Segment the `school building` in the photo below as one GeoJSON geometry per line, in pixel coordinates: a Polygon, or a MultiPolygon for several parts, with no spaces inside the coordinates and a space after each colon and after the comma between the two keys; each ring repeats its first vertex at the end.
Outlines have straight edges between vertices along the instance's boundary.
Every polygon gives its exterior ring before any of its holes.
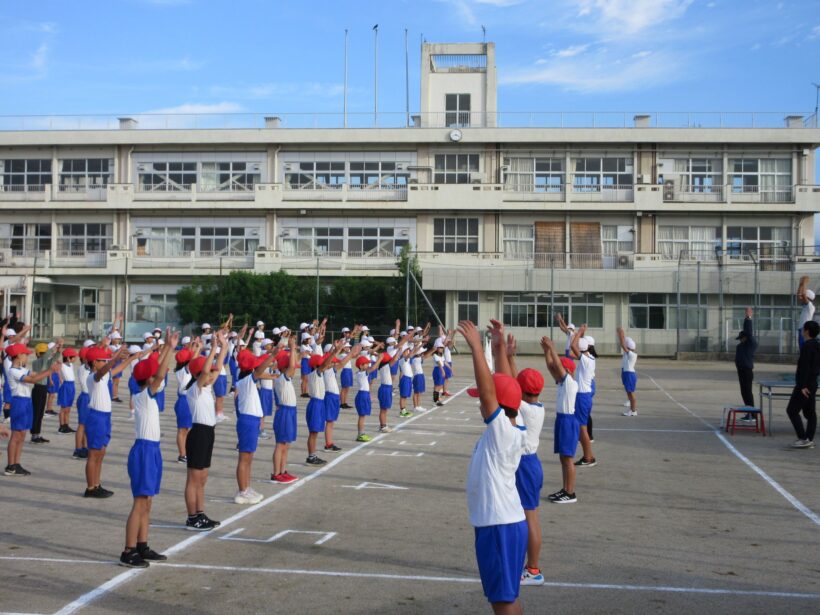
{"type": "Polygon", "coordinates": [[[507,113],[497,108],[495,50],[493,43],[422,45],[420,112],[289,116],[236,115],[0,118],[0,304],[35,324],[35,338],[100,332],[118,311],[126,312],[126,336],[135,338],[152,325],[177,324],[175,292],[196,274],[223,274],[236,269],[323,277],[396,275],[396,255],[406,246],[419,258],[425,291],[446,293],[444,321],[450,328],[461,318],[501,318],[529,350],[551,327],[556,310],[576,324],[587,322],[601,352],[616,352],[615,327],[624,325],[646,355],[732,348],[743,307],[755,305],[762,350],[789,352],[798,313],[793,297],[799,275],[811,274],[813,289],[820,285],[820,257],[816,256],[812,216],[820,209],[820,188],[815,177],[815,150],[820,141],[816,115],[774,113],[507,113]]]}

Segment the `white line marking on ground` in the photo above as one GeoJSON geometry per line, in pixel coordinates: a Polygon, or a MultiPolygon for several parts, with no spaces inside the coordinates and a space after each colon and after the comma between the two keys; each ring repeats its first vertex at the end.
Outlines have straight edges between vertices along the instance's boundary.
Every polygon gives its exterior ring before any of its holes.
{"type": "Polygon", "coordinates": [[[412,453],[405,453],[397,451],[393,451],[390,453],[382,453],[375,451],[370,450],[366,455],[369,456],[378,456],[401,457],[420,457],[424,455],[424,452],[412,453]]]}
{"type": "Polygon", "coordinates": [[[745,464],[790,503],[793,507],[804,515],[817,526],[820,526],[820,516],[805,505],[735,447],[726,438],[720,431],[674,398],[659,384],[650,375],[643,372],[653,383],[662,392],[674,403],[683,409],[692,416],[710,428],[717,437],[726,447],[729,451],[745,464]]]}
{"type": "Polygon", "coordinates": [[[648,429],[616,428],[606,428],[594,427],[595,432],[601,431],[612,432],[642,432],[665,433],[697,433],[712,434],[714,430],[693,430],[671,429],[648,429]]]}
{"type": "Polygon", "coordinates": [[[409,489],[406,487],[383,483],[371,482],[363,482],[358,485],[341,485],[342,488],[351,488],[357,490],[367,489],[388,490],[405,490],[409,489]]]}
{"type": "Polygon", "coordinates": [[[398,443],[398,445],[423,446],[435,446],[437,443],[437,441],[433,441],[428,443],[421,443],[411,442],[404,440],[403,440],[398,443]]]}
{"type": "Polygon", "coordinates": [[[288,529],[281,531],[266,539],[243,538],[237,537],[240,533],[244,532],[245,528],[238,528],[227,534],[218,538],[224,540],[260,543],[272,543],[289,534],[300,534],[321,535],[322,537],[313,544],[318,545],[323,544],[338,534],[335,532],[328,532],[308,530],[300,530],[288,529]]]}
{"type": "MultiPolygon", "coordinates": [[[[345,452],[335,459],[276,494],[256,504],[242,510],[222,522],[221,527],[223,528],[242,519],[252,513],[293,492],[317,477],[323,474],[351,455],[365,447],[383,438],[386,434],[380,434],[369,442],[361,443],[345,452]]],[[[92,590],[82,595],[59,610],[53,615],[72,615],[109,591],[127,582],[147,569],[131,569],[121,574],[116,576],[92,590]]],[[[197,533],[165,550],[163,554],[170,556],[184,550],[208,536],[212,532],[197,533]]],[[[398,425],[394,431],[399,431],[419,418],[429,413],[423,413],[410,418],[398,425]]],[[[446,404],[469,388],[469,384],[442,403],[446,404]]]]}
{"type": "MultiPolygon", "coordinates": [[[[382,573],[362,573],[342,571],[310,570],[279,568],[264,568],[227,566],[187,563],[160,562],[151,566],[210,571],[245,572],[264,574],[285,574],[305,576],[321,576],[404,581],[409,580],[435,582],[467,583],[474,584],[480,583],[480,579],[476,577],[409,575],[382,573]]],[[[806,593],[760,590],[739,590],[728,588],[710,588],[617,584],[547,581],[543,587],[570,589],[588,589],[656,592],[690,594],[703,594],[807,599],[820,600],[820,593],[806,593]]],[[[113,561],[73,560],[54,558],[26,557],[18,557],[0,557],[0,560],[13,560],[79,564],[92,564],[111,565],[113,561]]],[[[0,615],[9,615],[1,612],[0,615]]]]}

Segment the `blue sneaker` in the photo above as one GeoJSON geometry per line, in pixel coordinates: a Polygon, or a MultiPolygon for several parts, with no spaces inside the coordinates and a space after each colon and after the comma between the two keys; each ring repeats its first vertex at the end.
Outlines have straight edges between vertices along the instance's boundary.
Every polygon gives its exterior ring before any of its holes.
{"type": "Polygon", "coordinates": [[[531,585],[538,586],[543,585],[545,581],[540,569],[532,569],[525,567],[521,576],[521,585],[531,585]]]}

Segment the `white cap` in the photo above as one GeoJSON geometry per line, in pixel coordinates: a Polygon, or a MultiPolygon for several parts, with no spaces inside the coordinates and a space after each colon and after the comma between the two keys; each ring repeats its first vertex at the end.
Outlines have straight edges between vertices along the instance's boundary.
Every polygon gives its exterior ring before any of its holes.
{"type": "Polygon", "coordinates": [[[117,331],[114,331],[110,336],[111,339],[122,339],[122,335],[117,331]]]}
{"type": "Polygon", "coordinates": [[[204,330],[210,329],[212,328],[210,324],[206,323],[203,323],[201,328],[204,330]]]}
{"type": "Polygon", "coordinates": [[[142,349],[137,345],[130,345],[128,348],[129,354],[135,354],[140,353],[142,349]]]}
{"type": "Polygon", "coordinates": [[[268,338],[264,338],[261,343],[261,344],[263,347],[269,345],[273,343],[273,341],[272,340],[268,338]]]}
{"type": "Polygon", "coordinates": [[[160,332],[161,334],[162,330],[160,327],[156,327],[152,329],[152,330],[153,333],[160,332]]]}
{"type": "Polygon", "coordinates": [[[443,339],[439,338],[437,338],[434,343],[434,348],[442,348],[444,347],[444,343],[443,339]]]}
{"type": "Polygon", "coordinates": [[[309,333],[303,332],[301,336],[301,340],[304,341],[310,339],[312,339],[312,337],[309,333]]]}
{"type": "Polygon", "coordinates": [[[631,350],[635,350],[636,346],[636,344],[634,340],[630,337],[626,337],[624,341],[627,348],[627,349],[631,350]]]}
{"type": "Polygon", "coordinates": [[[364,348],[369,348],[373,345],[367,339],[363,339],[360,343],[361,347],[364,348]]]}
{"type": "Polygon", "coordinates": [[[583,338],[587,343],[589,346],[593,346],[595,345],[595,341],[593,337],[586,335],[588,336],[584,336],[583,338]]]}
{"type": "Polygon", "coordinates": [[[283,326],[280,327],[281,332],[283,333],[289,331],[290,331],[288,327],[283,325],[283,326]]]}
{"type": "Polygon", "coordinates": [[[94,340],[88,339],[83,342],[83,347],[86,348],[95,345],[95,344],[94,340]]]}
{"type": "Polygon", "coordinates": [[[282,330],[278,327],[274,327],[273,332],[274,335],[280,335],[282,332],[282,330]]]}
{"type": "Polygon", "coordinates": [[[343,346],[344,349],[350,349],[352,347],[350,343],[349,342],[345,342],[345,344],[343,346]]]}
{"type": "Polygon", "coordinates": [[[262,326],[264,326],[265,323],[264,322],[260,320],[261,321],[257,321],[256,325],[257,327],[262,326]]]}
{"type": "Polygon", "coordinates": [[[189,344],[191,341],[191,337],[189,336],[185,336],[180,340],[182,345],[189,344]]]}
{"type": "Polygon", "coordinates": [[[369,327],[365,325],[364,324],[361,328],[362,331],[365,332],[369,332],[369,327]]]}
{"type": "Polygon", "coordinates": [[[148,339],[153,337],[152,333],[150,332],[146,332],[143,334],[143,338],[147,340],[148,339]]]}
{"type": "Polygon", "coordinates": [[[423,328],[419,326],[417,326],[416,328],[415,326],[415,331],[423,331],[423,328]]]}
{"type": "Polygon", "coordinates": [[[302,322],[299,327],[300,331],[305,329],[308,328],[309,325],[307,323],[303,322],[302,322]]]}
{"type": "Polygon", "coordinates": [[[813,290],[809,289],[805,291],[806,297],[812,302],[815,298],[815,293],[813,290]]]}
{"type": "Polygon", "coordinates": [[[391,336],[386,339],[386,343],[389,344],[396,344],[396,340],[395,338],[391,336]]]}
{"type": "Polygon", "coordinates": [[[231,331],[229,334],[229,338],[234,338],[238,336],[238,333],[234,331],[231,331]]]}
{"type": "Polygon", "coordinates": [[[254,339],[263,339],[266,337],[265,336],[264,332],[260,331],[256,331],[254,334],[254,339]]]}
{"type": "Polygon", "coordinates": [[[576,327],[573,323],[569,323],[565,326],[567,326],[567,328],[574,331],[576,328],[576,327]]]}
{"type": "Polygon", "coordinates": [[[342,333],[346,333],[350,332],[350,328],[348,327],[343,327],[341,330],[342,333]]]}
{"type": "Polygon", "coordinates": [[[148,350],[152,348],[152,344],[145,343],[142,347],[142,350],[148,350]]]}
{"type": "Polygon", "coordinates": [[[578,347],[581,352],[584,352],[588,350],[589,345],[585,336],[578,341],[578,347]]]}
{"type": "Polygon", "coordinates": [[[324,349],[323,347],[323,352],[327,353],[328,352],[332,349],[332,345],[330,344],[325,344],[324,349]]]}
{"type": "Polygon", "coordinates": [[[47,348],[50,350],[56,346],[56,343],[54,342],[50,342],[47,344],[47,348]]]}
{"type": "Polygon", "coordinates": [[[406,328],[407,331],[414,331],[415,329],[413,325],[408,324],[406,328]]]}

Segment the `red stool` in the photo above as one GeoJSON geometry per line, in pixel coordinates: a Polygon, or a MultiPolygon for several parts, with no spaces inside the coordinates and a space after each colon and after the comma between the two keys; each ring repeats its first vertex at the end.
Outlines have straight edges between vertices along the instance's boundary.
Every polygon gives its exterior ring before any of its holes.
{"type": "Polygon", "coordinates": [[[765,422],[762,410],[758,408],[746,406],[728,406],[723,408],[723,412],[725,419],[725,431],[733,435],[736,430],[740,431],[745,430],[752,431],[766,435],[765,422]],[[746,414],[750,414],[754,417],[755,421],[754,425],[737,424],[737,413],[746,414]]]}

